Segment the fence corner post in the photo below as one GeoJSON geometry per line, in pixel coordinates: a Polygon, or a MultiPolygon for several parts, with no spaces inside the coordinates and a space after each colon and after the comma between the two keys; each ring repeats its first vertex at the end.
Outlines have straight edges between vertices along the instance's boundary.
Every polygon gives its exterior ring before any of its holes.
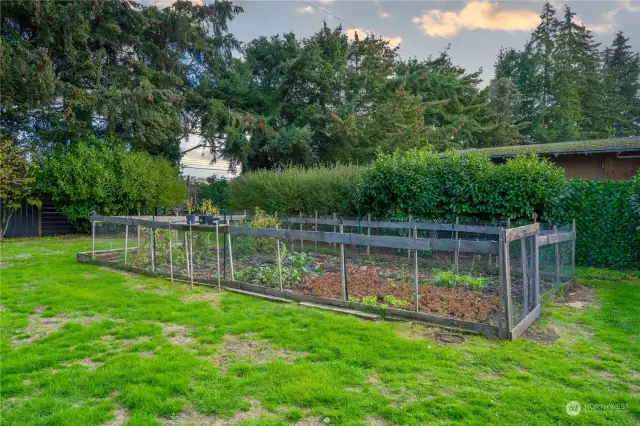
{"type": "MultiPolygon", "coordinates": [[[[560,256],[559,243],[556,242],[555,244],[554,242],[555,256],[556,269],[555,274],[555,281],[558,286],[562,283],[561,274],[561,267],[560,256]]],[[[558,230],[556,225],[555,224],[553,228],[554,234],[558,234],[558,230]]]]}
{"type": "Polygon", "coordinates": [[[511,291],[511,286],[509,250],[509,242],[506,237],[507,235],[506,230],[502,229],[499,235],[499,267],[500,275],[499,298],[499,306],[500,310],[499,321],[499,333],[501,338],[509,339],[513,327],[511,291]]]}

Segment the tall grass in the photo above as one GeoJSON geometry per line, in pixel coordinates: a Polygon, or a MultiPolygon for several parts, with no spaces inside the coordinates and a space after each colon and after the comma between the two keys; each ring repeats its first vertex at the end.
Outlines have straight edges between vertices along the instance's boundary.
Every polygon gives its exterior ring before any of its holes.
{"type": "Polygon", "coordinates": [[[252,211],[257,206],[271,214],[276,212],[280,215],[290,215],[300,213],[311,214],[316,211],[320,214],[356,215],[357,209],[352,201],[363,170],[363,166],[347,165],[337,165],[316,168],[307,170],[297,167],[274,171],[259,171],[246,173],[235,179],[229,184],[229,210],[234,212],[245,210],[252,211]]]}

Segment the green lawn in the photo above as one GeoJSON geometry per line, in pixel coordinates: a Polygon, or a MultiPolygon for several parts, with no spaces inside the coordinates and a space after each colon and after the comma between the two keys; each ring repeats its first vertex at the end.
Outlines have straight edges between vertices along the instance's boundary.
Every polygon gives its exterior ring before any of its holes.
{"type": "MultiPolygon", "coordinates": [[[[634,424],[640,417],[640,276],[599,270],[581,270],[581,282],[596,289],[596,303],[584,309],[548,302],[534,331],[540,335],[560,335],[552,346],[525,339],[508,342],[467,335],[466,342],[446,345],[433,338],[438,329],[404,323],[373,323],[291,304],[285,305],[203,288],[194,288],[153,278],[133,276],[76,263],[74,253],[90,249],[89,239],[43,239],[3,242],[1,260],[1,365],[1,424],[81,425],[226,424],[261,425],[312,424],[347,424],[400,425],[439,424],[634,424]],[[583,410],[574,418],[564,410],[568,401],[580,401],[583,410]],[[589,404],[620,404],[614,407],[593,406],[589,404]]],[[[108,243],[98,241],[97,250],[108,243]]]]}

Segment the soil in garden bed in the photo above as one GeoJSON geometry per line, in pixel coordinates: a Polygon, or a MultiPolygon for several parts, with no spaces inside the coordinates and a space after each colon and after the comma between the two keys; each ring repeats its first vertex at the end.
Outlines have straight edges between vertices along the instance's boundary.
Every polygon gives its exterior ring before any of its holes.
{"type": "MultiPolygon", "coordinates": [[[[347,279],[349,299],[361,301],[364,297],[370,300],[375,297],[376,304],[390,307],[413,310],[415,305],[413,282],[408,278],[388,279],[389,276],[397,273],[400,268],[362,265],[347,265],[347,279]]],[[[420,312],[469,321],[486,323],[490,322],[492,315],[498,308],[498,299],[496,295],[460,288],[448,288],[438,287],[424,283],[419,283],[419,290],[420,312]]],[[[304,277],[303,281],[294,285],[292,291],[304,294],[337,299],[341,298],[342,290],[341,277],[339,272],[327,272],[322,275],[308,275],[304,277]]],[[[419,281],[425,280],[430,277],[426,274],[419,276],[419,281]]]]}

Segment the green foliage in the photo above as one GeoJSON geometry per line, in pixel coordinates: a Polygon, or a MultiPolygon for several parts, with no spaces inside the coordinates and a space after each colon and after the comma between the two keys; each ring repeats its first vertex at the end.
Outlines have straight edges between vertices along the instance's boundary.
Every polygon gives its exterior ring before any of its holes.
{"type": "Polygon", "coordinates": [[[565,208],[558,220],[562,223],[567,223],[575,219],[577,235],[576,248],[576,261],[578,265],[617,268],[640,268],[640,216],[633,212],[631,197],[637,183],[637,181],[570,181],[570,195],[564,202],[565,208]]]}
{"type": "Polygon", "coordinates": [[[359,303],[361,303],[365,305],[373,306],[377,306],[378,305],[377,298],[376,296],[363,296],[359,303]]]}
{"type": "Polygon", "coordinates": [[[384,302],[391,305],[392,306],[398,308],[407,308],[411,306],[411,303],[407,301],[397,299],[392,295],[388,295],[384,297],[384,302]]]}
{"type": "Polygon", "coordinates": [[[417,218],[466,217],[484,221],[501,221],[507,218],[531,220],[532,214],[536,213],[541,220],[546,220],[556,213],[566,185],[562,170],[535,156],[514,158],[502,165],[495,165],[486,157],[476,155],[462,156],[453,152],[441,157],[431,150],[412,150],[405,154],[395,153],[391,155],[381,154],[371,167],[364,170],[362,180],[358,187],[356,199],[362,211],[368,211],[381,216],[412,216],[417,218]]]}
{"type": "Polygon", "coordinates": [[[222,210],[227,210],[228,196],[228,181],[223,177],[218,178],[215,175],[207,178],[207,183],[200,185],[200,198],[203,200],[211,200],[212,204],[222,210]]]}
{"type": "Polygon", "coordinates": [[[26,158],[26,152],[15,144],[16,143],[8,138],[0,137],[0,216],[1,220],[0,225],[0,239],[4,237],[6,231],[13,213],[21,207],[23,200],[30,205],[41,207],[41,201],[33,195],[35,184],[35,179],[33,171],[26,158]]]}
{"type": "Polygon", "coordinates": [[[37,188],[44,192],[50,193],[57,206],[68,219],[81,229],[88,229],[88,215],[94,210],[97,214],[112,215],[126,215],[139,210],[145,213],[153,213],[156,208],[173,207],[181,204],[186,195],[186,186],[179,177],[176,168],[166,160],[141,152],[131,152],[115,140],[107,144],[94,139],[72,143],[68,148],[59,147],[52,153],[40,159],[40,168],[37,180],[37,188]]]}
{"type": "Polygon", "coordinates": [[[231,211],[253,210],[256,206],[272,214],[276,213],[280,216],[297,214],[301,211],[311,215],[315,211],[326,214],[337,213],[343,215],[353,215],[356,210],[351,200],[354,189],[360,180],[362,167],[352,166],[341,166],[321,167],[307,170],[300,168],[290,168],[279,171],[267,171],[263,170],[243,174],[229,183],[229,207],[231,211]]]}
{"type": "Polygon", "coordinates": [[[457,275],[452,271],[433,270],[432,283],[439,287],[453,288],[457,285],[466,287],[473,290],[483,291],[490,283],[489,277],[475,277],[471,275],[461,274],[463,275],[457,275]]]}
{"type": "Polygon", "coordinates": [[[2,39],[3,53],[0,57],[1,83],[3,88],[1,126],[22,138],[26,133],[31,141],[44,150],[91,133],[106,140],[109,135],[125,141],[134,149],[165,157],[174,165],[180,160],[180,141],[186,133],[198,134],[206,139],[214,139],[228,123],[227,108],[211,96],[211,86],[229,66],[232,50],[239,45],[227,29],[227,23],[243,10],[224,0],[200,6],[187,1],[178,1],[165,8],[147,7],[129,0],[71,2],[18,0],[3,3],[2,12],[2,39]]]}
{"type": "Polygon", "coordinates": [[[282,273],[282,280],[284,288],[289,288],[296,283],[302,282],[305,275],[313,274],[317,275],[325,273],[321,267],[316,264],[314,258],[302,252],[290,251],[282,244],[281,247],[282,262],[280,272],[277,265],[263,265],[255,267],[246,267],[236,272],[237,280],[248,282],[256,281],[260,284],[274,288],[279,287],[279,273],[282,273]]]}
{"type": "Polygon", "coordinates": [[[628,136],[638,133],[639,98],[640,56],[632,51],[627,39],[622,32],[617,33],[611,46],[604,49],[595,41],[593,35],[576,16],[569,6],[565,6],[563,17],[559,19],[553,5],[547,2],[542,8],[539,24],[521,51],[510,49],[500,51],[495,68],[495,81],[508,77],[514,82],[521,95],[521,101],[515,109],[514,123],[533,143],[628,136]]]}

